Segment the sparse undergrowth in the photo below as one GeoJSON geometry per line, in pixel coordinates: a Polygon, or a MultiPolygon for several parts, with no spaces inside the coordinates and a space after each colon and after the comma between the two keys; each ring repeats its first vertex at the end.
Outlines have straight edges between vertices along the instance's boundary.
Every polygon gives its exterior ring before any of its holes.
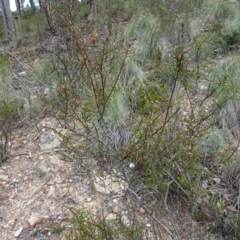
{"type": "Polygon", "coordinates": [[[121,220],[121,218],[112,221],[108,221],[99,215],[95,214],[88,210],[83,210],[79,211],[71,210],[73,217],[70,223],[69,229],[70,230],[66,237],[67,239],[72,240],[82,239],[86,240],[95,239],[103,240],[107,239],[112,240],[122,240],[120,239],[129,240],[139,240],[143,239],[141,227],[137,225],[136,219],[131,226],[126,226],[121,220]]]}

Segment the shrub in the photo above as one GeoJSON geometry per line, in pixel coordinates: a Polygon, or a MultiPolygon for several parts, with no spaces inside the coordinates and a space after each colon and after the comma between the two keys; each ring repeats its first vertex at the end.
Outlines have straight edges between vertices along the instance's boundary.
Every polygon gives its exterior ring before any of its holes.
{"type": "Polygon", "coordinates": [[[11,147],[11,137],[13,126],[12,121],[13,123],[14,117],[14,116],[16,113],[16,107],[14,101],[10,99],[0,99],[0,163],[6,161],[9,156],[11,147]]]}
{"type": "MultiPolygon", "coordinates": [[[[211,175],[204,172],[206,166],[211,166],[213,158],[228,160],[227,155],[231,151],[230,147],[224,153],[219,149],[225,146],[227,141],[222,133],[215,125],[216,121],[215,114],[219,114],[220,119],[227,118],[225,126],[231,130],[236,127],[238,122],[237,115],[230,116],[230,100],[235,111],[238,104],[238,93],[233,89],[238,88],[237,75],[238,61],[223,62],[217,69],[207,76],[206,70],[199,63],[198,58],[205,60],[219,46],[223,44],[218,27],[218,19],[226,18],[225,10],[214,11],[214,29],[207,33],[199,33],[193,41],[188,44],[189,34],[189,21],[186,22],[186,31],[181,17],[188,20],[185,13],[173,21],[174,7],[180,1],[173,1],[167,4],[150,5],[148,1],[144,1],[140,8],[140,14],[133,15],[132,22],[124,32],[122,38],[111,33],[113,21],[106,26],[110,35],[104,36],[95,43],[91,42],[89,35],[94,28],[97,32],[99,26],[86,23],[79,27],[73,27],[63,17],[62,23],[66,25],[64,29],[71,37],[71,43],[67,54],[56,50],[48,63],[48,70],[41,73],[46,79],[49,74],[55,81],[50,88],[51,114],[58,119],[60,125],[69,130],[69,135],[63,138],[62,144],[68,149],[72,156],[84,165],[86,156],[94,160],[98,171],[116,175],[115,168],[126,183],[128,192],[137,207],[151,202],[155,202],[148,213],[159,223],[163,215],[171,217],[168,199],[173,196],[177,199],[182,198],[190,209],[194,205],[199,197],[204,198],[207,194],[201,187],[201,181],[211,175]],[[199,84],[206,81],[212,82],[208,93],[202,93],[199,84]],[[162,45],[170,46],[171,57],[165,60],[162,45]],[[205,103],[216,100],[216,106],[205,107],[205,103]],[[223,109],[228,109],[225,117],[220,116],[223,109]],[[217,33],[213,37],[210,33],[217,33]],[[142,6],[148,6],[145,10],[142,6]],[[129,168],[130,164],[135,168],[129,168]],[[124,45],[120,44],[123,39],[124,45]]],[[[86,213],[74,215],[80,225],[76,231],[72,228],[72,236],[93,237],[89,232],[106,237],[106,232],[102,232],[102,220],[86,219],[86,213]]],[[[193,1],[187,1],[189,6],[179,3],[183,9],[192,9],[201,5],[199,1],[195,6],[193,1]]],[[[213,201],[213,208],[221,214],[222,206],[213,201]]],[[[173,238],[174,234],[178,235],[178,230],[174,229],[172,233],[165,228],[166,232],[173,238]]],[[[180,234],[188,235],[183,230],[180,234]]],[[[107,225],[104,229],[110,231],[107,225]]],[[[208,10],[209,5],[205,2],[208,10]]]]}
{"type": "Polygon", "coordinates": [[[229,139],[228,139],[220,129],[214,126],[215,127],[209,128],[208,133],[203,136],[200,142],[202,151],[204,154],[204,156],[212,156],[217,155],[217,151],[220,150],[222,150],[227,144],[229,139]]]}
{"type": "Polygon", "coordinates": [[[123,239],[130,240],[138,240],[143,239],[142,234],[141,227],[135,222],[129,227],[122,223],[120,219],[109,222],[106,219],[102,218],[98,215],[86,210],[77,211],[75,210],[71,210],[73,216],[70,220],[69,231],[66,237],[70,240],[81,239],[88,240],[92,240],[96,239],[103,240],[107,239],[112,240],[119,240],[123,239]]]}
{"type": "Polygon", "coordinates": [[[221,30],[221,35],[227,46],[231,49],[235,47],[239,47],[236,45],[239,43],[240,35],[240,21],[239,14],[238,14],[233,17],[226,20],[221,30]]]}
{"type": "Polygon", "coordinates": [[[240,6],[238,2],[236,1],[229,1],[227,2],[223,0],[218,0],[216,1],[205,1],[203,5],[203,10],[207,12],[209,16],[208,22],[209,22],[213,30],[214,29],[218,31],[219,37],[223,39],[225,46],[225,48],[230,49],[234,48],[232,47],[237,47],[239,36],[240,31],[238,18],[240,11],[240,6]]]}
{"type": "Polygon", "coordinates": [[[218,104],[220,112],[219,113],[219,120],[220,126],[229,132],[236,134],[239,130],[238,123],[239,96],[240,97],[238,89],[239,89],[239,83],[238,78],[239,70],[238,72],[239,66],[239,60],[238,56],[231,56],[224,60],[220,61],[215,70],[210,73],[210,76],[213,81],[210,85],[210,90],[215,92],[216,102],[218,104]]]}

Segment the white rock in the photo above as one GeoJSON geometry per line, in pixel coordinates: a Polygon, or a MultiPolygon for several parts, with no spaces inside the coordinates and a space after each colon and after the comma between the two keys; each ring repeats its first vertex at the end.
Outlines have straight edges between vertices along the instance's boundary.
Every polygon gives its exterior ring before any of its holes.
{"type": "Polygon", "coordinates": [[[38,186],[34,186],[34,188],[32,189],[30,194],[29,195],[30,199],[32,197],[39,192],[46,183],[47,182],[44,182],[42,183],[38,186]]]}
{"type": "Polygon", "coordinates": [[[115,214],[111,213],[107,215],[106,218],[107,221],[113,221],[117,219],[117,216],[115,214]]]}
{"type": "Polygon", "coordinates": [[[116,205],[112,207],[112,211],[115,213],[118,213],[119,211],[119,207],[116,205]]]}
{"type": "Polygon", "coordinates": [[[46,184],[51,185],[55,184],[54,183],[54,182],[55,181],[51,180],[46,184]]]}
{"type": "Polygon", "coordinates": [[[50,89],[47,87],[46,87],[43,92],[44,95],[47,95],[49,93],[50,89]]]}
{"type": "Polygon", "coordinates": [[[94,184],[95,190],[101,193],[105,194],[109,194],[113,193],[116,194],[121,192],[126,189],[127,185],[122,179],[114,177],[108,174],[104,173],[105,176],[100,178],[98,177],[95,178],[94,184]]]}
{"type": "Polygon", "coordinates": [[[15,224],[16,219],[12,219],[8,221],[9,225],[14,226],[15,224]]]}
{"type": "Polygon", "coordinates": [[[51,206],[49,207],[51,211],[55,211],[56,207],[55,206],[51,206]]]}
{"type": "Polygon", "coordinates": [[[98,192],[105,194],[110,194],[110,192],[108,192],[105,188],[101,186],[97,183],[94,183],[95,190],[98,192]]]}
{"type": "Polygon", "coordinates": [[[221,180],[220,178],[213,178],[213,179],[216,184],[220,184],[221,180]]]}
{"type": "Polygon", "coordinates": [[[203,189],[207,189],[208,187],[208,180],[204,180],[202,183],[202,187],[203,189]]]}
{"type": "Polygon", "coordinates": [[[129,166],[130,169],[134,169],[135,168],[135,164],[134,163],[130,163],[129,166]]]}
{"type": "Polygon", "coordinates": [[[201,88],[199,89],[203,90],[207,90],[208,87],[204,85],[203,85],[199,87],[201,88]]]}
{"type": "Polygon", "coordinates": [[[31,102],[32,101],[38,98],[37,95],[31,94],[30,97],[31,102]]]}
{"type": "Polygon", "coordinates": [[[69,192],[70,194],[74,194],[76,191],[74,186],[70,186],[69,188],[69,192]]]}
{"type": "Polygon", "coordinates": [[[47,131],[43,131],[40,138],[40,144],[39,144],[41,151],[48,151],[54,148],[59,147],[61,143],[57,136],[56,135],[53,131],[45,130],[47,131]]]}
{"type": "Polygon", "coordinates": [[[54,155],[49,157],[49,162],[52,166],[59,167],[63,164],[63,163],[62,159],[61,161],[58,155],[54,155]]]}
{"type": "Polygon", "coordinates": [[[40,163],[37,168],[43,172],[44,173],[48,173],[49,171],[46,161],[44,161],[40,163]]]}
{"type": "Polygon", "coordinates": [[[8,175],[2,174],[0,174],[0,180],[7,181],[8,181],[8,175]]]}
{"type": "Polygon", "coordinates": [[[144,214],[145,212],[146,211],[142,208],[140,208],[140,213],[144,214]]]}
{"type": "Polygon", "coordinates": [[[62,183],[62,179],[59,177],[55,178],[54,177],[54,182],[59,184],[62,183]]]}
{"type": "Polygon", "coordinates": [[[32,226],[38,222],[40,222],[42,219],[42,217],[39,213],[35,212],[33,213],[32,213],[28,220],[27,220],[30,225],[32,226]]]}
{"type": "Polygon", "coordinates": [[[123,215],[121,218],[121,222],[127,226],[130,226],[130,221],[126,215],[123,215]]]}
{"type": "Polygon", "coordinates": [[[32,203],[36,201],[36,198],[34,197],[32,198],[30,198],[27,203],[27,206],[32,204],[32,203]]]}
{"type": "Polygon", "coordinates": [[[56,189],[52,186],[50,186],[49,191],[47,197],[49,197],[54,194],[55,190],[56,189]]]}
{"type": "Polygon", "coordinates": [[[22,71],[17,74],[20,76],[26,75],[26,71],[22,71]]]}
{"type": "Polygon", "coordinates": [[[14,237],[19,237],[23,229],[23,226],[20,226],[16,232],[14,233],[14,237]]]}

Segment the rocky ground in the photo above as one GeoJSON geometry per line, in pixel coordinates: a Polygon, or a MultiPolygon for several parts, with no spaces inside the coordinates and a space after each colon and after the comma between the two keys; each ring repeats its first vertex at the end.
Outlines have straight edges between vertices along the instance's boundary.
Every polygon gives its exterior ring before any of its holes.
{"type": "MultiPolygon", "coordinates": [[[[65,239],[64,235],[67,230],[67,221],[69,217],[69,208],[80,209],[88,209],[95,213],[99,213],[109,221],[119,218],[127,225],[130,223],[128,212],[124,206],[128,200],[124,194],[126,185],[123,181],[106,174],[100,176],[96,173],[92,184],[86,175],[87,171],[82,169],[77,161],[63,161],[61,153],[65,150],[60,147],[60,139],[55,133],[45,127],[56,123],[55,119],[45,118],[38,123],[31,126],[20,128],[13,133],[12,156],[0,166],[0,225],[1,239],[9,240],[16,239],[47,239],[52,240],[65,239]]],[[[144,216],[145,211],[142,209],[138,209],[139,217],[146,221],[146,231],[150,232],[150,227],[144,216]]]]}
{"type": "MultiPolygon", "coordinates": [[[[42,240],[47,239],[52,240],[67,239],[65,234],[68,230],[70,213],[69,209],[87,209],[104,218],[108,221],[112,221],[120,218],[128,227],[131,223],[131,216],[137,216],[137,220],[145,225],[143,232],[145,239],[152,239],[155,230],[153,224],[143,208],[128,208],[131,201],[126,193],[127,184],[121,179],[116,170],[114,176],[98,172],[93,160],[91,161],[91,176],[89,179],[89,169],[83,168],[79,161],[63,159],[64,149],[60,146],[61,139],[49,128],[57,126],[57,120],[46,117],[38,122],[28,124],[24,127],[19,128],[13,133],[11,157],[0,166],[0,225],[1,239],[9,240],[18,239],[22,240],[27,239],[42,240]]],[[[176,217],[172,212],[172,217],[177,219],[180,215],[182,216],[181,227],[188,229],[191,224],[199,231],[194,239],[200,239],[197,235],[202,232],[202,227],[196,222],[192,222],[188,215],[181,212],[179,208],[176,213],[176,217]]],[[[213,191],[222,191],[221,185],[222,181],[219,177],[214,177],[211,182],[205,182],[203,188],[208,188],[213,194],[217,194],[213,191]]],[[[179,223],[174,226],[172,220],[167,218],[161,220],[162,225],[168,229],[173,229],[173,227],[177,227],[179,223]]],[[[162,228],[158,233],[161,239],[171,239],[162,228]]],[[[57,128],[64,134],[64,129],[57,128]]]]}

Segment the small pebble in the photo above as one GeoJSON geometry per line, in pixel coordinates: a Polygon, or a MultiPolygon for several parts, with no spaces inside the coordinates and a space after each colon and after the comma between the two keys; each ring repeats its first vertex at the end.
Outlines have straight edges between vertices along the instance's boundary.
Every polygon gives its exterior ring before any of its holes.
{"type": "Polygon", "coordinates": [[[130,163],[129,166],[130,169],[134,169],[135,168],[135,164],[134,163],[130,163]]]}

